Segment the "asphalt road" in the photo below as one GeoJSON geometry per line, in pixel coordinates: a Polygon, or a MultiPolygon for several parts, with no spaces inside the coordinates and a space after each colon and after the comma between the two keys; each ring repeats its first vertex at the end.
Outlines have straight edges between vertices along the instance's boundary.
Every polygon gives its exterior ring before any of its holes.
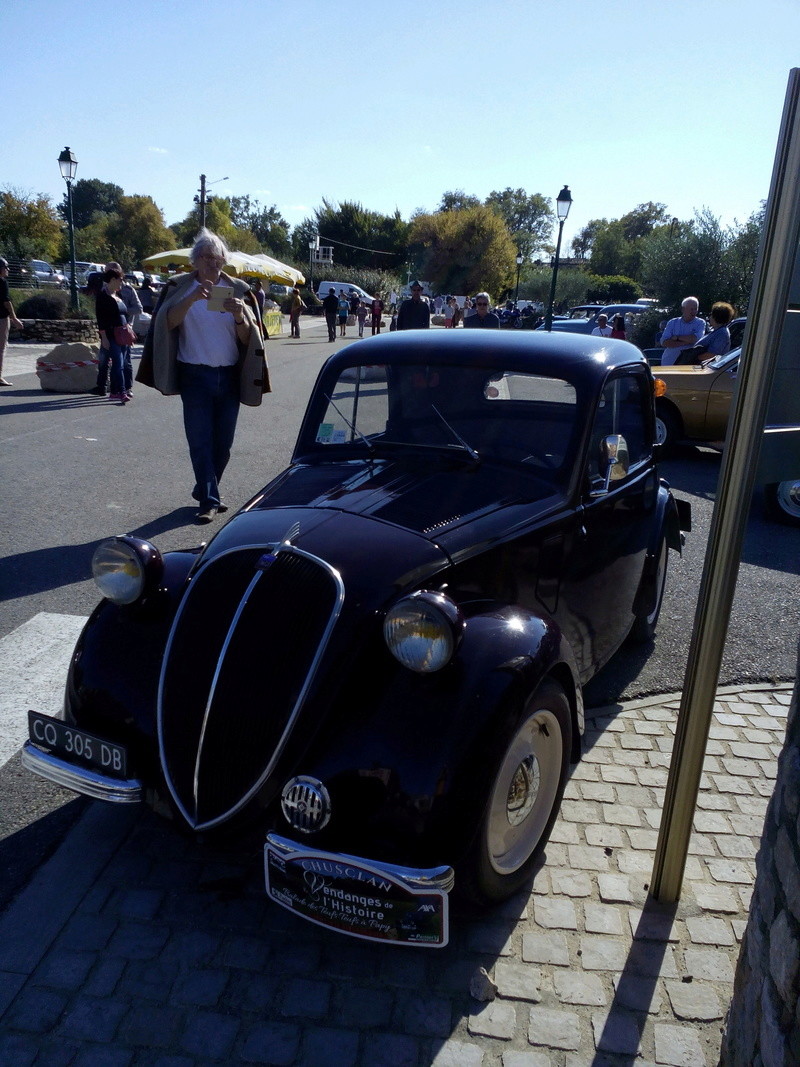
{"type": "MultiPolygon", "coordinates": [[[[87,616],[99,598],[89,575],[92,550],[106,536],[129,531],[148,538],[165,550],[197,544],[215,530],[194,525],[196,508],[190,497],[192,482],[179,401],[138,386],[133,402],[122,408],[96,397],[44,393],[34,373],[34,349],[12,345],[4,368],[14,387],[0,392],[0,476],[4,490],[0,524],[3,557],[0,561],[0,639],[41,613],[87,616]]],[[[687,537],[683,558],[671,556],[667,592],[656,640],[651,647],[625,647],[586,689],[586,706],[595,707],[643,695],[678,691],[682,684],[720,463],[712,450],[687,448],[661,467],[676,493],[692,502],[694,529],[687,537]]],[[[788,680],[794,676],[800,620],[798,530],[766,521],[757,493],[750,517],[720,682],[788,680]]],[[[242,408],[233,456],[222,487],[232,512],[287,464],[311,386],[327,355],[355,338],[329,343],[321,320],[303,320],[301,340],[284,337],[270,342],[268,351],[273,390],[259,409],[242,408]]],[[[0,768],[0,836],[10,854],[42,858],[83,802],[20,771],[18,755],[0,768]]]]}

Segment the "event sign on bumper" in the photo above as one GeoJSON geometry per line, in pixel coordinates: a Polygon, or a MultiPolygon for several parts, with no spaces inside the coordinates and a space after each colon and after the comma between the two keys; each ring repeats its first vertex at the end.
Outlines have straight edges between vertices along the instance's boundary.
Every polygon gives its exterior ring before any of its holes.
{"type": "Polygon", "coordinates": [[[310,849],[270,833],[264,848],[266,892],[273,901],[315,923],[362,939],[435,948],[444,947],[448,941],[448,891],[453,882],[452,869],[445,867],[429,871],[409,870],[358,858],[310,849]]]}

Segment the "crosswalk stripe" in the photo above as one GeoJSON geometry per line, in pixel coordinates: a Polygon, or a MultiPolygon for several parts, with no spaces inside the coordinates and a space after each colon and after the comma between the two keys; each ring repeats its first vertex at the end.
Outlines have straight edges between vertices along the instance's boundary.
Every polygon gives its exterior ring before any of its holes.
{"type": "Polygon", "coordinates": [[[28,735],[27,712],[30,708],[51,715],[61,709],[69,661],[77,639],[87,617],[43,612],[36,615],[0,640],[0,768],[15,755],[28,735]]]}

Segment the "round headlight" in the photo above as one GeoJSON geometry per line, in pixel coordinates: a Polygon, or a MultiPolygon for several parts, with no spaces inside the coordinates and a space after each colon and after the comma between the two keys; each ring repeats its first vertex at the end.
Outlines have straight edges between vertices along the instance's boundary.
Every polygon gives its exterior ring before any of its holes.
{"type": "Polygon", "coordinates": [[[425,591],[419,591],[403,599],[390,609],[384,623],[384,637],[388,648],[402,665],[416,672],[427,673],[435,672],[445,666],[453,656],[461,636],[462,622],[461,615],[456,605],[444,594],[425,591]]]}
{"type": "Polygon", "coordinates": [[[95,550],[92,560],[92,570],[94,579],[103,596],[119,606],[132,604],[143,596],[147,582],[148,572],[161,562],[161,555],[155,547],[140,539],[129,537],[119,537],[104,541],[95,550]]]}

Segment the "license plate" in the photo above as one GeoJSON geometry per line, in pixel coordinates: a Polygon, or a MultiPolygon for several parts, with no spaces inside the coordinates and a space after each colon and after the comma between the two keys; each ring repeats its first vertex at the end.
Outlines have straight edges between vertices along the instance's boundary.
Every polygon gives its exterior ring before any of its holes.
{"type": "Polygon", "coordinates": [[[448,895],[438,889],[413,889],[400,880],[367,862],[316,851],[298,852],[288,856],[275,850],[267,843],[265,847],[265,877],[267,894],[273,901],[315,923],[366,940],[417,945],[423,947],[444,947],[448,941],[448,895]]]}
{"type": "Polygon", "coordinates": [[[37,712],[28,711],[30,740],[36,745],[62,758],[90,768],[110,777],[127,779],[127,755],[124,747],[37,712]]]}

